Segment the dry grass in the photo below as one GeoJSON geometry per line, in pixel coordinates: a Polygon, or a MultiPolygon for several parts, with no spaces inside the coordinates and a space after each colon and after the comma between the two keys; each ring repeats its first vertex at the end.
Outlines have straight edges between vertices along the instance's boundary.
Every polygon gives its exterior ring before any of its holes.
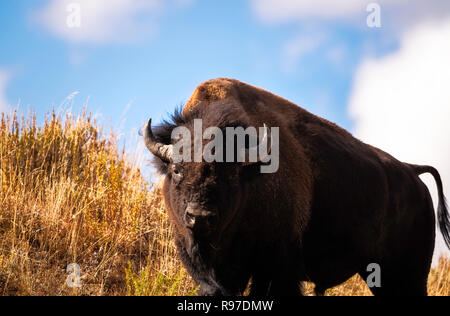
{"type": "Polygon", "coordinates": [[[168,223],[158,188],[146,183],[139,170],[123,152],[119,152],[114,134],[105,135],[88,114],[84,114],[75,119],[69,114],[62,118],[52,114],[41,128],[37,126],[34,115],[27,120],[2,116],[0,128],[1,189],[0,202],[2,206],[0,213],[0,295],[148,295],[185,294],[193,291],[193,284],[184,274],[182,267],[176,257],[171,228],[168,223]],[[81,268],[83,286],[79,289],[68,288],[65,281],[68,275],[65,268],[72,263],[77,263],[81,268]]]}
{"type": "MultiPolygon", "coordinates": [[[[35,116],[31,115],[27,120],[2,115],[0,129],[0,187],[0,295],[187,295],[196,294],[194,285],[177,258],[172,236],[172,231],[165,213],[160,191],[157,187],[145,181],[132,159],[119,150],[116,137],[111,133],[106,135],[89,114],[85,113],[75,118],[70,113],[61,118],[52,113],[41,127],[37,126],[35,116]],[[69,288],[65,282],[69,274],[65,268],[72,263],[77,263],[81,268],[81,288],[69,288]]],[[[442,260],[438,268],[430,273],[430,295],[450,295],[450,264],[448,260],[442,260]]],[[[344,284],[328,291],[326,295],[363,295],[370,294],[363,282],[355,277],[344,284]]],[[[307,293],[312,292],[312,285],[307,285],[307,293]]]]}

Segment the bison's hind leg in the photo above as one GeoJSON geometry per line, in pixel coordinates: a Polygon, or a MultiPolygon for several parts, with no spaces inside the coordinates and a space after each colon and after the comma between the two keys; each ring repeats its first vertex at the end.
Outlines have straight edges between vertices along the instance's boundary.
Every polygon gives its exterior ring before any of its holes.
{"type": "MultiPolygon", "coordinates": [[[[427,296],[427,276],[428,272],[426,268],[412,267],[405,261],[405,265],[401,264],[396,266],[381,265],[381,269],[380,282],[379,286],[370,282],[368,285],[372,293],[376,296],[427,296]]],[[[360,273],[361,276],[367,283],[370,273],[364,271],[360,273]]]]}

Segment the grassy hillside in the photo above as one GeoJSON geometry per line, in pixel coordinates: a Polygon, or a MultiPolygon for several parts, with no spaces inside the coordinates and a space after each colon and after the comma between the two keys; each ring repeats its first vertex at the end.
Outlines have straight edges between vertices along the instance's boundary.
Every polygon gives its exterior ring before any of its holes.
{"type": "MultiPolygon", "coordinates": [[[[0,129],[0,187],[0,295],[195,295],[195,286],[177,259],[170,226],[165,212],[160,190],[152,184],[147,183],[131,158],[118,148],[117,139],[112,133],[108,134],[86,113],[75,118],[68,112],[64,117],[49,115],[43,126],[37,126],[35,116],[31,115],[26,119],[2,115],[0,129]],[[81,288],[67,287],[66,280],[71,272],[66,271],[67,265],[77,263],[81,269],[81,288]]],[[[430,295],[450,295],[450,262],[442,259],[439,267],[430,273],[430,295]]],[[[362,281],[355,277],[344,284],[328,291],[326,295],[368,295],[369,291],[362,281]]],[[[313,286],[308,284],[306,293],[312,293],[313,286]]]]}

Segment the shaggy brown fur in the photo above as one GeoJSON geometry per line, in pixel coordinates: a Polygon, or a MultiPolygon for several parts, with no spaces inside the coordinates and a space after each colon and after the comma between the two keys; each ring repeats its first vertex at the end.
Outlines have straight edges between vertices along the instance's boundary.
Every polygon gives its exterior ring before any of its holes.
{"type": "Polygon", "coordinates": [[[382,287],[371,289],[376,294],[426,295],[426,282],[434,246],[435,232],[435,218],[430,194],[418,175],[430,171],[437,180],[440,200],[438,214],[440,227],[448,244],[450,224],[438,172],[432,167],[411,165],[401,162],[384,152],[360,141],[343,129],[274,94],[238,81],[229,79],[216,79],[200,84],[181,113],[176,113],[172,121],[154,129],[154,133],[159,142],[170,144],[170,134],[174,127],[183,125],[193,130],[193,119],[202,118],[204,130],[210,126],[267,126],[280,128],[280,168],[275,174],[261,174],[257,165],[248,166],[237,163],[165,163],[157,158],[158,169],[165,175],[164,194],[170,218],[176,229],[176,242],[181,260],[196,282],[201,285],[200,295],[226,295],[242,293],[251,279],[251,295],[301,295],[300,282],[306,280],[313,281],[319,293],[344,281],[356,273],[366,277],[368,263],[378,263],[381,268],[382,287]],[[191,228],[187,225],[187,209],[209,214],[191,228]]]}

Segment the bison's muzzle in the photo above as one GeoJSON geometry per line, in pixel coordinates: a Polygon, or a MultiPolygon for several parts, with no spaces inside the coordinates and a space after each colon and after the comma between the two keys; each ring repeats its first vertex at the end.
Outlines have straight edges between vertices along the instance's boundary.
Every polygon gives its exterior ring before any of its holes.
{"type": "Polygon", "coordinates": [[[184,219],[186,227],[192,230],[196,233],[205,235],[211,233],[217,223],[217,215],[213,212],[203,209],[200,205],[193,203],[189,203],[187,207],[185,212],[184,219]]]}

